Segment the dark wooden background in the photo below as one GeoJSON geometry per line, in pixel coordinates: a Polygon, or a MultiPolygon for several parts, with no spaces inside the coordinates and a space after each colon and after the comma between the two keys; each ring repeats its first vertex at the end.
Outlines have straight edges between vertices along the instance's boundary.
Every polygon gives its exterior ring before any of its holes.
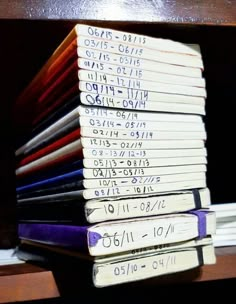
{"type": "MultiPolygon", "coordinates": [[[[24,88],[62,40],[69,32],[75,23],[80,22],[133,31],[158,37],[174,39],[184,42],[200,43],[205,67],[204,76],[206,80],[208,96],[206,103],[207,116],[205,120],[208,134],[207,144],[208,154],[208,183],[214,202],[225,202],[236,201],[235,180],[230,174],[234,175],[236,171],[235,130],[235,107],[236,95],[235,84],[236,58],[235,54],[236,36],[236,1],[216,0],[212,1],[194,0],[123,1],[105,0],[101,1],[49,0],[0,0],[0,84],[0,169],[1,200],[0,209],[0,248],[8,248],[18,243],[15,209],[14,144],[14,130],[11,118],[11,107],[20,91],[24,88]]],[[[61,294],[76,296],[79,303],[79,287],[76,280],[80,270],[64,269],[60,272],[60,268],[53,274],[49,271],[29,265],[25,266],[4,267],[0,269],[0,302],[29,300],[55,297],[59,295],[58,288],[61,294]]],[[[235,282],[232,278],[236,276],[236,255],[234,250],[230,256],[223,255],[219,257],[216,267],[205,267],[202,273],[191,272],[190,276],[184,276],[182,280],[207,280],[208,284],[201,285],[201,291],[216,292],[218,296],[224,287],[233,293],[235,282]]],[[[147,299],[157,301],[162,293],[162,301],[170,297],[169,286],[164,289],[157,288],[159,280],[150,280],[145,288],[140,288],[138,293],[136,286],[131,288],[129,294],[129,302],[142,302],[147,299]]],[[[171,287],[172,294],[182,302],[184,292],[188,289],[192,291],[194,298],[200,287],[188,284],[181,287],[171,287]]],[[[129,290],[129,286],[122,288],[110,289],[108,301],[112,295],[122,304],[125,300],[125,293],[129,290]]],[[[93,299],[99,294],[102,299],[108,295],[105,290],[94,294],[93,299]]],[[[175,282],[182,279],[179,274],[175,282]]],[[[80,302],[86,301],[86,296],[80,302]]],[[[64,303],[69,303],[68,298],[64,303]]]]}

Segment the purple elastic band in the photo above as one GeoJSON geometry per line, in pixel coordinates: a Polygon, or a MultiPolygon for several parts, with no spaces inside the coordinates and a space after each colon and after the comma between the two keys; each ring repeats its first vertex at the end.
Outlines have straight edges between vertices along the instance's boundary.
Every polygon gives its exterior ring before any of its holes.
{"type": "Polygon", "coordinates": [[[196,215],[198,218],[198,238],[200,239],[206,237],[207,233],[206,228],[206,214],[209,212],[205,211],[201,210],[202,211],[198,210],[192,210],[194,211],[190,211],[190,213],[196,215]]]}
{"type": "Polygon", "coordinates": [[[99,239],[103,238],[102,237],[99,233],[90,231],[88,234],[88,243],[90,247],[96,246],[97,243],[99,239]]]}

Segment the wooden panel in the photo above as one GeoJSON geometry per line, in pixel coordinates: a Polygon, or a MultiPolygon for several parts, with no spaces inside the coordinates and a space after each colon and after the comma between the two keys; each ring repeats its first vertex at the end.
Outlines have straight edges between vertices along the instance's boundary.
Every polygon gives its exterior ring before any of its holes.
{"type": "Polygon", "coordinates": [[[228,255],[227,257],[223,256],[217,256],[217,264],[213,266],[213,265],[204,266],[198,277],[197,276],[196,281],[202,281],[219,280],[232,278],[236,278],[236,255],[228,255]]]}
{"type": "Polygon", "coordinates": [[[29,0],[2,0],[0,3],[0,18],[31,19],[83,19],[106,20],[140,21],[155,22],[159,22],[199,24],[219,24],[223,25],[236,24],[236,2],[223,0],[201,0],[197,1],[191,0],[171,0],[167,1],[161,0],[144,0],[140,1],[130,0],[123,1],[109,0],[98,1],[74,0],[44,0],[46,1],[37,0],[33,1],[29,0]]]}
{"type": "Polygon", "coordinates": [[[1,266],[0,269],[0,303],[14,302],[19,301],[24,301],[40,299],[54,298],[59,297],[59,292],[53,275],[51,271],[45,271],[45,270],[35,266],[27,264],[19,264],[21,265],[1,266]]]}
{"type": "MultiPolygon", "coordinates": [[[[92,289],[82,288],[80,279],[84,278],[82,275],[82,271],[81,267],[72,269],[67,267],[66,263],[56,268],[55,273],[37,266],[26,263],[24,264],[5,266],[0,267],[0,303],[19,301],[24,301],[38,299],[56,298],[60,296],[71,296],[78,297],[87,294],[88,290],[91,290],[95,296],[106,294],[110,291],[113,292],[125,292],[141,290],[148,288],[154,292],[153,288],[161,287],[179,284],[183,284],[195,282],[207,282],[225,279],[236,278],[236,245],[235,247],[221,248],[216,248],[217,258],[217,264],[169,275],[121,285],[113,286],[111,290],[106,288],[101,290],[93,288],[92,289]]],[[[196,287],[192,286],[192,290],[196,287]]]]}

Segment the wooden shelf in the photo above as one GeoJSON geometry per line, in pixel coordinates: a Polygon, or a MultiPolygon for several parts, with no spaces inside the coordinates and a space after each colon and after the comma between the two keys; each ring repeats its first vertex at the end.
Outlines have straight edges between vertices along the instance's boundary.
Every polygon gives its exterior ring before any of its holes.
{"type": "Polygon", "coordinates": [[[5,266],[0,266],[0,303],[3,303],[19,301],[27,301],[31,300],[42,299],[55,298],[60,296],[53,274],[50,270],[46,270],[40,267],[26,263],[20,264],[5,266]]]}
{"type": "MultiPolygon", "coordinates": [[[[209,157],[208,170],[209,174],[208,185],[212,192],[212,198],[227,201],[235,200],[235,192],[232,178],[227,180],[229,170],[235,171],[236,164],[234,152],[230,145],[232,139],[231,134],[234,127],[235,88],[234,77],[235,54],[232,45],[236,29],[236,2],[224,0],[172,0],[166,1],[146,0],[140,1],[90,0],[47,0],[43,1],[37,0],[0,0],[0,25],[1,43],[0,54],[2,59],[1,97],[3,101],[0,105],[0,120],[2,124],[0,160],[1,169],[2,204],[0,222],[0,246],[8,247],[17,243],[15,208],[15,199],[14,174],[13,135],[6,135],[5,130],[11,130],[10,112],[11,104],[19,93],[32,78],[58,44],[64,38],[75,23],[79,22],[111,26],[115,28],[128,30],[188,42],[196,42],[201,44],[205,66],[205,77],[207,81],[208,91],[207,109],[208,153],[209,157]],[[220,145],[219,138],[220,133],[225,135],[220,145]],[[227,107],[222,107],[222,101],[227,101],[227,107]],[[224,176],[224,186],[220,177],[224,176]],[[221,165],[222,158],[226,161],[221,165]]],[[[26,263],[16,265],[0,266],[0,303],[49,299],[67,296],[74,296],[79,297],[85,291],[80,287],[77,279],[82,277],[79,270],[59,266],[55,271],[26,263]]],[[[112,292],[116,289],[118,295],[122,295],[121,290],[127,292],[132,289],[135,294],[142,293],[142,288],[150,288],[154,290],[152,296],[156,292],[157,286],[175,287],[177,283],[186,284],[190,283],[188,287],[204,283],[227,281],[236,278],[236,245],[235,247],[217,248],[217,264],[204,267],[185,272],[123,285],[108,289],[112,292]]],[[[102,294],[109,299],[106,287],[102,294]]],[[[100,292],[93,289],[94,297],[100,292]]]]}
{"type": "MultiPolygon", "coordinates": [[[[61,296],[78,295],[78,289],[79,285],[76,276],[79,277],[79,269],[78,270],[71,269],[65,273],[63,269],[57,271],[56,275],[51,270],[42,268],[31,264],[26,263],[17,265],[1,266],[0,269],[0,303],[5,303],[9,302],[42,299],[56,298],[61,296]]],[[[236,246],[234,247],[216,248],[217,257],[217,261],[216,265],[211,265],[175,274],[141,281],[134,283],[115,286],[108,290],[129,290],[138,286],[142,288],[161,285],[162,286],[179,283],[201,282],[221,280],[225,279],[236,278],[236,246]]],[[[95,290],[92,291],[96,294],[95,290]]]]}
{"type": "Polygon", "coordinates": [[[56,6],[54,0],[48,0],[43,2],[39,1],[23,0],[14,0],[10,1],[4,0],[0,2],[0,19],[43,19],[56,20],[60,19],[69,20],[95,20],[130,21],[153,22],[169,23],[190,24],[197,24],[236,25],[236,4],[234,1],[218,0],[202,0],[198,1],[190,0],[171,0],[164,2],[160,1],[137,1],[133,0],[127,1],[112,1],[108,0],[98,1],[93,1],[79,0],[81,1],[69,0],[65,1],[61,0],[56,1],[56,6]]]}
{"type": "Polygon", "coordinates": [[[226,247],[216,248],[217,260],[217,261],[216,265],[214,265],[204,266],[200,274],[195,280],[196,281],[202,281],[219,280],[232,278],[236,278],[236,246],[232,246],[234,247],[226,247]]]}

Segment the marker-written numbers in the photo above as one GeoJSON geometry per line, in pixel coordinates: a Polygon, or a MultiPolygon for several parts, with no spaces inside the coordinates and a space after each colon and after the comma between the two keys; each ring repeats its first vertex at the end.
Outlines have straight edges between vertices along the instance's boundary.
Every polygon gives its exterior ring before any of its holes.
{"type": "Polygon", "coordinates": [[[109,169],[93,168],[95,169],[83,169],[86,170],[91,170],[91,173],[89,173],[93,176],[88,178],[109,178],[120,177],[125,176],[123,177],[141,176],[145,175],[145,168],[122,168],[118,169],[118,170],[113,168],[109,169]]]}
{"type": "Polygon", "coordinates": [[[137,158],[146,157],[147,153],[147,151],[145,150],[120,150],[102,149],[93,149],[91,150],[86,150],[86,152],[89,158],[97,158],[101,157],[108,158],[123,158],[121,157],[130,158],[137,158]]]}
{"type": "Polygon", "coordinates": [[[111,96],[112,97],[116,96],[117,97],[123,97],[126,99],[131,99],[147,101],[149,96],[149,91],[147,90],[142,90],[138,89],[121,87],[110,85],[84,81],[80,81],[80,87],[81,91],[98,94],[107,95],[111,96]]]}
{"type": "Polygon", "coordinates": [[[92,196],[95,197],[105,197],[123,195],[128,195],[131,193],[137,194],[139,195],[143,194],[154,193],[155,191],[154,187],[151,185],[149,185],[145,186],[142,185],[138,186],[121,187],[107,188],[97,188],[96,190],[90,189],[84,191],[92,191],[92,196]]]}
{"type": "Polygon", "coordinates": [[[91,116],[107,118],[112,118],[122,120],[137,120],[138,118],[138,113],[129,111],[130,112],[119,110],[112,110],[96,107],[81,107],[80,110],[80,115],[83,116],[91,116]]]}
{"type": "Polygon", "coordinates": [[[102,139],[96,138],[86,138],[86,147],[89,148],[109,148],[113,147],[115,149],[141,149],[143,145],[143,143],[142,141],[124,140],[125,141],[119,140],[102,139]]]}
{"type": "Polygon", "coordinates": [[[132,129],[146,129],[147,125],[147,122],[143,121],[131,121],[133,120],[125,121],[125,122],[121,120],[107,119],[96,117],[98,118],[93,117],[89,117],[87,118],[81,118],[80,120],[82,121],[81,125],[86,126],[96,127],[109,128],[113,128],[132,129]]]}
{"type": "Polygon", "coordinates": [[[135,130],[131,131],[127,130],[114,130],[90,127],[88,127],[90,129],[86,129],[87,127],[84,127],[83,130],[83,136],[87,136],[91,135],[95,137],[106,138],[115,138],[120,139],[118,138],[136,139],[151,140],[153,137],[153,132],[151,131],[143,131],[135,130]],[[89,134],[86,133],[88,132],[89,134]]]}
{"type": "Polygon", "coordinates": [[[101,235],[102,237],[102,246],[106,248],[115,247],[119,247],[121,248],[127,245],[127,244],[134,243],[138,242],[143,239],[154,239],[158,238],[163,239],[168,239],[169,235],[175,234],[175,228],[174,224],[170,223],[169,224],[157,225],[155,225],[151,224],[149,229],[145,231],[134,231],[130,229],[128,230],[117,231],[112,234],[105,232],[101,235]]]}
{"type": "Polygon", "coordinates": [[[81,71],[80,72],[80,79],[86,81],[92,81],[97,83],[97,82],[105,84],[111,84],[119,87],[123,87],[137,89],[142,89],[145,84],[143,86],[143,81],[138,79],[126,77],[122,77],[114,75],[108,75],[105,73],[100,73],[96,71],[89,71],[83,70],[81,71]]]}
{"type": "Polygon", "coordinates": [[[136,56],[140,57],[144,54],[144,50],[143,48],[130,45],[128,45],[125,43],[118,43],[110,41],[106,41],[101,39],[94,39],[87,37],[79,36],[81,37],[78,37],[80,47],[81,46],[83,46],[89,48],[95,49],[108,51],[112,52],[126,55],[131,56],[136,56]]]}
{"type": "Polygon", "coordinates": [[[86,34],[93,37],[107,39],[107,40],[122,41],[127,42],[133,44],[143,44],[143,46],[146,42],[146,37],[141,35],[137,35],[133,33],[128,33],[117,31],[115,31],[111,29],[106,29],[89,26],[87,28],[87,32],[86,34]]]}
{"type": "Polygon", "coordinates": [[[120,217],[124,216],[128,214],[133,214],[141,216],[147,216],[151,214],[156,214],[161,210],[163,211],[166,207],[165,199],[160,199],[156,198],[155,200],[148,200],[142,201],[140,198],[140,201],[135,201],[135,203],[127,203],[113,202],[111,201],[103,203],[103,207],[102,208],[105,214],[108,215],[116,217],[120,217]]]}
{"type": "Polygon", "coordinates": [[[114,107],[127,109],[131,109],[142,110],[146,109],[146,101],[142,100],[127,99],[110,97],[111,96],[106,96],[98,94],[92,94],[84,93],[86,94],[81,94],[81,103],[87,105],[99,106],[108,107],[114,107]]]}
{"type": "MultiPolygon", "coordinates": [[[[135,261],[137,262],[132,262],[128,261],[121,263],[118,267],[115,263],[113,267],[112,267],[110,275],[116,277],[126,276],[128,277],[134,275],[141,275],[143,271],[145,275],[146,278],[147,269],[156,271],[161,273],[164,271],[168,272],[169,268],[170,268],[177,264],[177,255],[174,253],[167,253],[169,254],[165,254],[147,259],[142,260],[142,259],[135,261]]],[[[152,273],[149,274],[152,276],[152,273]]]]}
{"type": "MultiPolygon", "coordinates": [[[[101,72],[105,72],[109,74],[113,74],[121,76],[130,77],[135,78],[142,79],[143,74],[143,70],[141,69],[130,68],[125,66],[110,64],[93,60],[85,59],[80,57],[79,62],[79,67],[83,69],[87,69],[96,71],[101,72]]],[[[93,78],[89,78],[94,80],[93,78]]]]}
{"type": "Polygon", "coordinates": [[[113,168],[117,167],[118,169],[121,165],[122,168],[127,167],[134,167],[132,168],[139,167],[149,167],[150,165],[150,161],[149,159],[141,158],[139,159],[91,159],[91,164],[93,164],[94,168],[113,168]]]}
{"type": "Polygon", "coordinates": [[[115,54],[111,54],[111,53],[93,49],[89,49],[84,47],[82,47],[78,49],[78,53],[80,57],[82,57],[93,60],[100,61],[107,63],[119,64],[123,66],[138,68],[140,67],[143,61],[143,60],[137,58],[124,55],[115,54]]]}

